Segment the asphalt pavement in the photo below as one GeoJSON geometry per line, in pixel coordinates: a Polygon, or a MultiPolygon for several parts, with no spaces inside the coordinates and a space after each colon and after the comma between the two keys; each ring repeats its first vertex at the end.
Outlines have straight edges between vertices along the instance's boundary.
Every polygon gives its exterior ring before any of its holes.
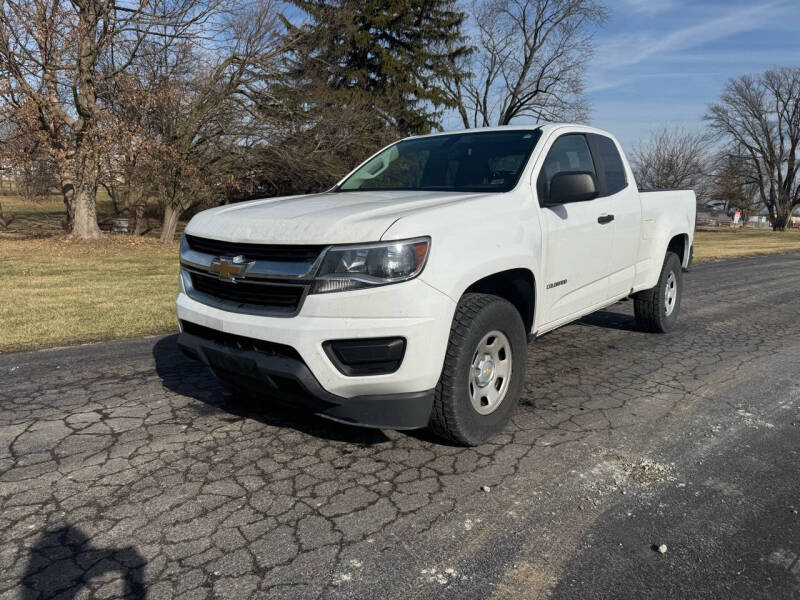
{"type": "Polygon", "coordinates": [[[435,599],[614,598],[800,598],[800,253],[699,265],[688,274],[679,328],[668,336],[637,332],[628,301],[544,336],[530,345],[526,388],[514,424],[491,444],[469,449],[443,445],[423,432],[374,431],[340,425],[261,401],[235,399],[200,365],[182,357],[172,336],[121,341],[0,357],[0,600],[46,598],[280,598],[435,599]]]}

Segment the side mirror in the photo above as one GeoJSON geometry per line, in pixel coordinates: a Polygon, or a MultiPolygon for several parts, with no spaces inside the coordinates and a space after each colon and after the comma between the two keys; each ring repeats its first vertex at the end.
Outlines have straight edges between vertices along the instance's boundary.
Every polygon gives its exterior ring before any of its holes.
{"type": "Polygon", "coordinates": [[[559,172],[551,179],[549,197],[543,204],[549,206],[575,202],[589,201],[598,196],[598,192],[597,185],[594,174],[587,172],[559,172]]]}

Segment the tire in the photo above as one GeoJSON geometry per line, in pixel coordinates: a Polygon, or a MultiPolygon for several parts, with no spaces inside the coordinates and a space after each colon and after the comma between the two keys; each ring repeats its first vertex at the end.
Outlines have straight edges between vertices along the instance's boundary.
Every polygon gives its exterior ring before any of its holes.
{"type": "Polygon", "coordinates": [[[511,419],[517,406],[525,377],[527,338],[523,322],[518,311],[509,301],[493,295],[468,293],[462,297],[455,311],[443,368],[435,393],[430,428],[439,437],[461,445],[474,446],[485,442],[502,431],[511,419]],[[474,363],[481,365],[480,375],[473,367],[474,363]]]}
{"type": "Polygon", "coordinates": [[[634,295],[634,311],[637,324],[642,331],[657,333],[668,333],[675,328],[680,309],[683,288],[682,267],[678,256],[672,252],[667,252],[657,284],[653,288],[639,292],[634,295]],[[668,285],[672,291],[669,298],[667,294],[668,285]]]}

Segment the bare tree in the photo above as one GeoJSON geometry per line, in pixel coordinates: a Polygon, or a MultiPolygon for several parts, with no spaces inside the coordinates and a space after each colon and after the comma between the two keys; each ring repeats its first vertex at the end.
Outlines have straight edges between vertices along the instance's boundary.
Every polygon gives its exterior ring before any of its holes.
{"type": "Polygon", "coordinates": [[[699,204],[704,204],[709,198],[709,179],[712,174],[712,161],[710,153],[708,135],[701,131],[688,131],[677,128],[665,128],[652,133],[649,139],[636,145],[630,155],[631,164],[639,189],[694,189],[699,204]]]}
{"type": "Polygon", "coordinates": [[[589,109],[583,94],[585,68],[592,51],[589,27],[603,22],[607,15],[604,5],[594,0],[474,0],[469,14],[474,16],[473,52],[457,57],[458,62],[444,86],[462,121],[464,128],[508,124],[517,117],[537,120],[585,120],[589,109]]]}
{"type": "Polygon", "coordinates": [[[106,191],[112,203],[115,214],[123,214],[134,218],[134,235],[140,235],[146,232],[145,212],[149,205],[154,205],[154,184],[162,167],[165,148],[154,124],[154,116],[163,101],[146,68],[152,57],[152,48],[148,48],[148,55],[132,65],[131,72],[118,77],[100,91],[108,111],[107,126],[115,132],[111,151],[102,159],[99,183],[106,191]]]}
{"type": "Polygon", "coordinates": [[[745,76],[729,81],[719,101],[709,107],[706,117],[712,130],[735,151],[746,159],[750,181],[755,184],[761,202],[766,208],[774,230],[785,230],[790,226],[792,210],[800,204],[800,156],[800,68],[782,68],[768,71],[759,76],[745,76]]]}
{"type": "Polygon", "coordinates": [[[140,53],[145,40],[164,33],[167,24],[171,36],[185,37],[193,25],[204,20],[208,16],[209,2],[204,0],[4,0],[0,4],[0,99],[7,110],[25,112],[35,116],[35,131],[57,165],[74,238],[93,238],[101,236],[96,217],[96,196],[101,158],[109,151],[109,140],[114,134],[102,127],[104,107],[97,89],[125,71],[140,53]],[[113,68],[106,68],[114,55],[113,68]]]}
{"type": "Polygon", "coordinates": [[[15,120],[12,115],[6,115],[6,119],[0,135],[0,161],[9,166],[8,170],[11,174],[15,188],[15,192],[28,201],[36,201],[48,198],[58,188],[59,182],[57,168],[49,155],[42,147],[37,135],[31,131],[31,127],[24,121],[15,120]]]}
{"type": "Polygon", "coordinates": [[[743,224],[747,222],[751,216],[756,215],[761,206],[756,179],[751,171],[751,166],[747,158],[739,153],[723,153],[717,160],[717,164],[713,177],[713,184],[710,195],[712,200],[723,203],[729,212],[740,211],[743,224]]]}
{"type": "Polygon", "coordinates": [[[185,212],[211,203],[224,201],[231,188],[237,187],[244,178],[247,162],[242,160],[242,150],[248,147],[250,136],[264,136],[263,126],[254,115],[254,98],[261,96],[268,81],[273,78],[284,43],[278,32],[278,20],[272,2],[237,2],[226,5],[226,14],[219,21],[223,26],[218,34],[206,41],[204,46],[194,43],[163,46],[148,64],[151,71],[149,90],[156,98],[149,124],[150,134],[158,140],[158,166],[154,174],[154,192],[162,206],[163,218],[161,240],[166,243],[173,239],[180,216],[185,212]]]}

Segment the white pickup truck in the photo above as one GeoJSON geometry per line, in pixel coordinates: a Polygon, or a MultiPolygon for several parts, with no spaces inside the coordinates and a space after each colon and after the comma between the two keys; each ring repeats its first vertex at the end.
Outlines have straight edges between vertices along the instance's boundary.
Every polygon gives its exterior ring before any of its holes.
{"type": "Polygon", "coordinates": [[[551,124],[543,126],[508,126],[408,138],[382,149],[323,194],[263,199],[218,207],[197,214],[189,223],[181,243],[180,289],[177,300],[181,348],[235,389],[290,403],[334,420],[373,427],[403,429],[427,427],[455,443],[480,444],[505,428],[515,410],[525,379],[527,344],[531,339],[631,296],[638,324],[646,331],[667,332],[674,328],[681,304],[682,272],[690,263],[695,222],[695,197],[693,191],[638,192],[631,170],[616,140],[604,131],[577,125],[551,124]]]}

